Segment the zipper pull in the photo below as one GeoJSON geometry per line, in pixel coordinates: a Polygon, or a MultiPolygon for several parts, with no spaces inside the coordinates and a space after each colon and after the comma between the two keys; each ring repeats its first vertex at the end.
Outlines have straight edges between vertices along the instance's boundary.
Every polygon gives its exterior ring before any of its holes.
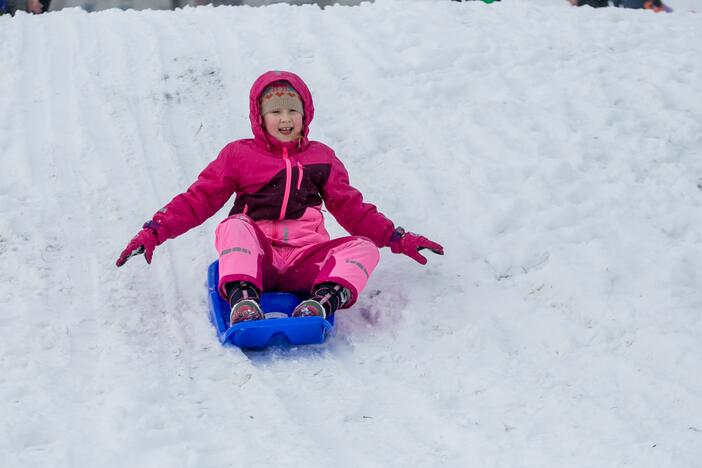
{"type": "Polygon", "coordinates": [[[302,165],[299,160],[297,161],[296,161],[298,169],[298,175],[297,190],[299,191],[301,187],[301,182],[302,184],[304,170],[302,165]]]}

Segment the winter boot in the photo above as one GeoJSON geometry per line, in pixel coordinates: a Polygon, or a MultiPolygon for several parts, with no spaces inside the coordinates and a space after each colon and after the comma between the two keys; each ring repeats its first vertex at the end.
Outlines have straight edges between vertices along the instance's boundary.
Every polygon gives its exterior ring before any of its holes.
{"type": "Polygon", "coordinates": [[[231,283],[226,283],[225,288],[231,308],[230,321],[230,326],[240,322],[255,320],[260,320],[265,318],[259,303],[259,293],[255,286],[243,281],[239,281],[231,283]]]}
{"type": "Polygon", "coordinates": [[[301,302],[295,309],[292,314],[293,317],[298,317],[319,316],[326,319],[338,309],[347,303],[351,295],[348,289],[336,283],[324,283],[316,286],[310,299],[301,302]]]}
{"type": "Polygon", "coordinates": [[[323,306],[319,301],[313,299],[309,299],[301,302],[294,310],[291,317],[305,317],[318,316],[326,319],[326,312],[323,306]]]}

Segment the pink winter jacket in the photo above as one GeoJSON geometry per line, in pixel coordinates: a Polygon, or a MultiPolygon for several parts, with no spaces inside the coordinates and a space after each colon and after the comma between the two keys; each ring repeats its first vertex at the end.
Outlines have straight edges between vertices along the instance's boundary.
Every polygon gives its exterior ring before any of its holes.
{"type": "Polygon", "coordinates": [[[301,78],[291,72],[271,71],[259,76],[250,90],[250,117],[254,138],[234,141],[225,146],[214,161],[205,168],[186,192],[178,195],[155,215],[150,226],[156,228],[159,244],[177,236],[202,223],[215,213],[236,193],[236,198],[229,215],[242,213],[251,217],[275,245],[302,246],[329,240],[321,210],[323,202],[336,219],[350,234],[368,237],[379,247],[388,246],[395,225],[373,206],[363,202],[362,194],[350,185],[347,171],[331,149],[322,143],[308,140],[309,127],[314,115],[313,101],[308,88],[301,78]],[[282,80],[289,82],[301,96],[304,105],[303,138],[294,142],[281,142],[265,133],[259,109],[259,99],[265,87],[274,82],[282,80]]]}

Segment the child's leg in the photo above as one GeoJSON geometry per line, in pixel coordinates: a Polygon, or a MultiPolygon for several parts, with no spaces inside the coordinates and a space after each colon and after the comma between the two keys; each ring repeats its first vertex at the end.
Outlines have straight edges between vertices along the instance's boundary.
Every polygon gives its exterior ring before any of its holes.
{"type": "Polygon", "coordinates": [[[247,282],[255,286],[259,291],[263,291],[264,285],[273,283],[276,272],[272,266],[273,252],[269,243],[265,236],[251,219],[244,215],[234,215],[221,222],[216,229],[215,243],[219,258],[219,280],[218,289],[223,298],[227,298],[226,284],[241,281],[247,282]]]}
{"type": "Polygon", "coordinates": [[[335,283],[347,288],[352,295],[343,307],[349,307],[356,301],[359,294],[365,287],[370,276],[377,265],[380,259],[378,248],[374,243],[365,237],[355,236],[350,236],[302,248],[299,255],[295,256],[279,281],[281,288],[288,290],[303,290],[312,291],[314,287],[324,283],[335,283]]]}

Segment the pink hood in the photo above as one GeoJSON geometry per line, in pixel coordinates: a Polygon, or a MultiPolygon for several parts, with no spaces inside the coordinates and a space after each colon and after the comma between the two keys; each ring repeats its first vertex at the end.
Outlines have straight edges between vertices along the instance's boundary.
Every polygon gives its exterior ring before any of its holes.
{"type": "Polygon", "coordinates": [[[272,145],[279,146],[282,144],[266,133],[263,127],[263,122],[260,113],[260,98],[265,88],[272,83],[279,81],[286,81],[296,90],[302,99],[304,108],[303,127],[303,137],[300,143],[300,148],[303,149],[307,147],[309,143],[308,136],[309,130],[309,126],[314,116],[314,108],[311,94],[305,82],[297,75],[291,72],[283,71],[268,71],[255,80],[251,88],[249,97],[250,103],[250,120],[253,133],[256,142],[266,147],[272,145]]]}

